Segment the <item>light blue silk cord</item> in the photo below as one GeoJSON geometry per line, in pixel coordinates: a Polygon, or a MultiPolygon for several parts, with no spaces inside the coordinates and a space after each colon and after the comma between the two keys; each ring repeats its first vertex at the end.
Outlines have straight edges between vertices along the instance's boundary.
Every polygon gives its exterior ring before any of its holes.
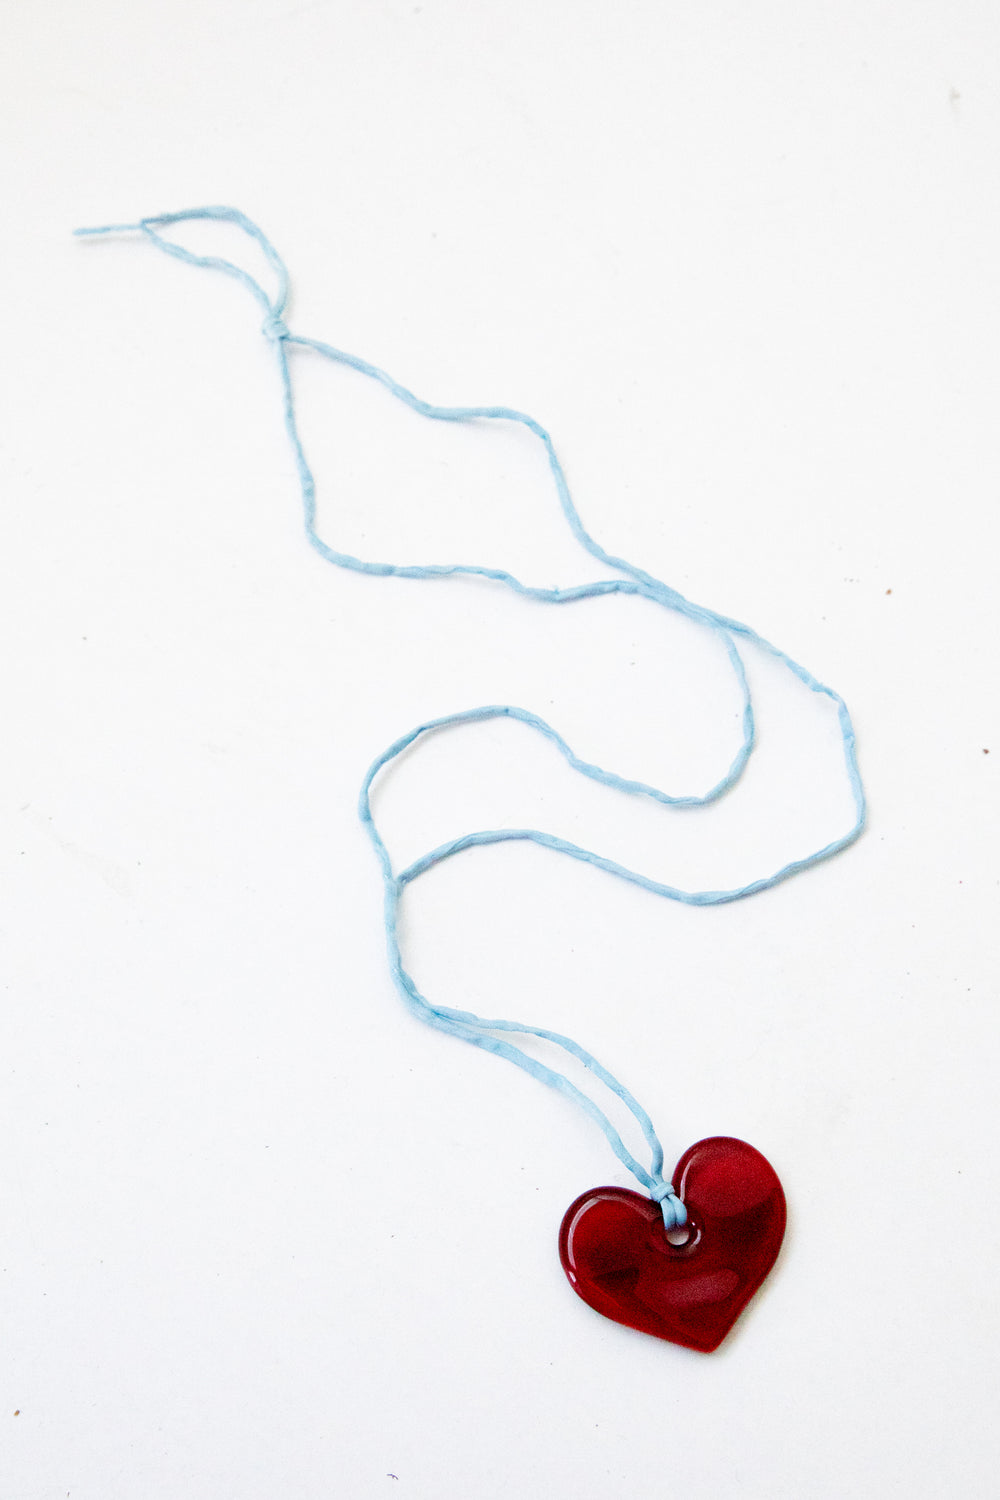
{"type": "Polygon", "coordinates": [[[423,1022],[505,1059],[571,1098],[601,1127],[617,1157],[661,1205],[667,1230],[684,1225],[687,1210],[663,1174],[664,1152],[645,1109],[590,1053],[566,1036],[542,1028],[434,1005],[422,994],[403,964],[397,930],[400,899],[407,885],[439,863],[473,846],[525,840],[584,861],[666,899],[697,906],[721,905],[766,890],[838,853],[858,839],[865,822],[865,799],[857,762],[854,729],[844,700],[795,661],[745,625],[694,603],[641,569],[605,551],[586,530],[575,507],[550,436],[530,415],[503,406],[441,407],[425,402],[375,365],[322,342],[291,333],[283,318],[289,287],[286,265],[260,229],[236,208],[213,206],[145,218],[137,223],[78,229],[75,234],[88,236],[141,231],[159,249],[189,264],[222,272],[245,285],[265,313],[262,330],[276,351],[283,392],[285,421],[301,485],[307,540],[326,561],[364,574],[420,579],[465,575],[491,579],[530,599],[556,605],[616,593],[646,598],[701,625],[717,637],[735,674],[742,700],[742,739],[727,773],[703,795],[672,795],[639,781],[625,779],[579,758],[554,728],[536,714],[512,705],[486,706],[444,716],[417,726],[383,751],[365,774],[358,811],[380,862],[385,888],[385,920],[390,968],[403,999],[423,1022]],[[781,662],[801,683],[835,704],[842,738],[845,767],[856,815],[848,832],[805,857],[787,863],[773,873],[734,889],[688,891],[654,880],[597,853],[537,829],[493,829],[470,833],[446,842],[397,873],[373,818],[370,791],[381,771],[423,735],[477,721],[506,717],[517,720],[551,740],[573,769],[614,789],[676,807],[704,806],[717,800],[737,782],[754,747],[755,725],[751,695],[737,640],[747,641],[781,662]],[[300,345],[375,380],[419,415],[445,422],[504,421],[525,426],[544,447],[562,511],[575,538],[597,561],[625,576],[566,588],[532,588],[504,570],[472,565],[401,566],[368,562],[333,549],[316,532],[315,480],[306,460],[297,424],[287,353],[287,345],[300,345]],[[513,1032],[550,1041],[578,1060],[627,1106],[644,1134],[652,1155],[648,1169],[635,1159],[604,1112],[565,1076],[531,1057],[502,1037],[513,1032]],[[158,233],[161,227],[197,220],[225,221],[239,227],[258,244],[278,277],[278,293],[273,299],[239,266],[218,257],[197,255],[158,233]]]}

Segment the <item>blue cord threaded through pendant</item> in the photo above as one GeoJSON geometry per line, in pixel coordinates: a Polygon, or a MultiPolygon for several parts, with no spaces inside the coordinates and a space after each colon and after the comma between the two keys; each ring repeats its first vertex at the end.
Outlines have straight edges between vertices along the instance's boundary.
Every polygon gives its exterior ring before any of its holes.
{"type": "Polygon", "coordinates": [[[559,733],[536,713],[511,705],[486,706],[429,720],[399,738],[376,758],[364,778],[359,799],[359,815],[376,852],[384,880],[387,947],[392,976],[404,1000],[421,1021],[503,1058],[570,1098],[598,1124],[618,1158],[662,1207],[666,1230],[685,1225],[686,1208],[663,1175],[664,1153],[648,1114],[619,1081],[573,1039],[539,1027],[434,1005],[419,989],[404,965],[397,933],[399,902],[406,887],[428,870],[470,847],[524,840],[583,861],[666,899],[693,906],[721,905],[764,891],[840,852],[856,840],[864,828],[866,812],[851,718],[842,698],[793,659],[740,622],[693,603],[640,568],[606,552],[586,530],[572,499],[549,433],[529,415],[505,406],[442,407],[423,401],[378,367],[325,343],[292,333],[283,318],[290,283],[284,262],[258,226],[233,207],[211,206],[145,218],[135,223],[77,229],[80,236],[141,232],[159,249],[191,265],[222,272],[243,284],[264,311],[262,331],[275,349],[282,386],[285,423],[300,481],[307,541],[326,561],[359,573],[415,579],[472,576],[490,579],[531,600],[558,605],[615,593],[645,598],[698,624],[716,635],[734,672],[742,700],[742,744],[723,778],[703,795],[672,795],[643,782],[626,779],[577,757],[559,733]],[[447,841],[397,873],[373,818],[370,791],[379,773],[423,735],[473,722],[505,717],[516,719],[552,742],[574,770],[611,788],[676,807],[706,806],[721,798],[739,779],[754,747],[755,729],[753,703],[737,641],[750,643],[783,664],[802,684],[835,704],[855,816],[851,828],[839,838],[759,879],[734,889],[688,891],[654,880],[597,853],[535,828],[481,830],[447,841]],[[578,543],[601,564],[624,576],[561,589],[527,586],[506,570],[460,564],[409,566],[368,562],[332,548],[316,532],[315,484],[298,431],[287,351],[289,344],[303,347],[376,381],[415,412],[432,420],[462,423],[487,420],[517,423],[530,431],[544,449],[563,514],[578,543]],[[532,1036],[555,1044],[577,1060],[625,1104],[642,1130],[652,1155],[648,1169],[636,1160],[605,1113],[570,1080],[504,1039],[508,1033],[532,1036]],[[278,293],[272,300],[255,279],[232,262],[213,256],[199,256],[158,233],[172,224],[206,220],[233,223],[258,244],[278,278],[278,293]]]}

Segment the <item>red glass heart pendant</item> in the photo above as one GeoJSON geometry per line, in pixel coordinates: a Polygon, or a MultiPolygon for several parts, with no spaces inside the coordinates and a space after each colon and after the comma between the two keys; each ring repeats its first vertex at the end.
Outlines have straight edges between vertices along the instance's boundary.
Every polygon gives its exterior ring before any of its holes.
{"type": "Polygon", "coordinates": [[[687,1242],[674,1246],[667,1237],[660,1205],[635,1191],[606,1186],[585,1192],[568,1208],[560,1230],[560,1258],[573,1290],[596,1311],[632,1328],[706,1353],[716,1349],[770,1271],[781,1245],[786,1221],[786,1203],[780,1181],[770,1164],[754,1147],[731,1137],[712,1137],[689,1147],[680,1160],[671,1179],[688,1212],[687,1242]]]}

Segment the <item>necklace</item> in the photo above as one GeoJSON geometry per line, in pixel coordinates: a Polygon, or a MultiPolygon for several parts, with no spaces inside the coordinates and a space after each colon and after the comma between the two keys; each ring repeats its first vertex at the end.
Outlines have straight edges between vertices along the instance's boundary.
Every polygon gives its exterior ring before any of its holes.
{"type": "Polygon", "coordinates": [[[539,603],[562,605],[613,593],[642,598],[690,620],[717,638],[735,676],[742,702],[742,742],[726,774],[704,795],[674,795],[583,761],[551,725],[530,710],[510,705],[485,706],[432,719],[405,733],[375,759],[362,783],[359,811],[383,874],[388,962],[399,994],[419,1020],[500,1057],[567,1096],[599,1126],[619,1160],[646,1192],[614,1187],[595,1188],[575,1200],[563,1218],[558,1244],[563,1268],[572,1287],[594,1310],[627,1326],[707,1353],[717,1347],[768,1274],[779,1252],[785,1226],[785,1199],[776,1172],[758,1150],[732,1137],[711,1137],[687,1149],[669,1178],[664,1175],[664,1153],[648,1114],[625,1087],[573,1039],[543,1028],[435,1005],[421,992],[405,966],[397,931],[400,903],[405,890],[428,870],[474,846],[524,840],[590,864],[668,900],[698,906],[722,905],[764,891],[836,854],[857,840],[865,824],[865,804],[850,716],[842,697],[746,625],[692,602],[642,569],[607,552],[582,525],[549,433],[529,415],[507,407],[441,407],[425,402],[370,362],[294,332],[283,321],[289,286],[286,266],[263,232],[238,209],[207,207],[75,231],[82,236],[138,231],[160,250],[190,265],[221,272],[239,281],[258,302],[279,370],[286,427],[301,487],[307,541],[324,560],[342,568],[383,578],[481,577],[539,603]],[[550,741],[576,772],[619,791],[673,807],[707,807],[738,782],[754,749],[756,730],[752,697],[739,647],[744,642],[768,654],[835,709],[855,818],[846,834],[762,877],[734,889],[689,891],[665,884],[592,851],[538,829],[494,829],[468,833],[438,847],[396,871],[372,813],[372,786],[395,759],[426,735],[493,718],[513,718],[550,741]],[[468,565],[401,566],[368,562],[332,548],[316,531],[315,484],[298,430],[288,350],[301,347],[378,382],[413,411],[431,420],[458,423],[493,421],[520,424],[542,445],[565,521],[579,545],[616,577],[566,588],[530,587],[503,569],[468,565]],[[171,225],[208,220],[236,225],[257,244],[277,276],[278,294],[272,298],[244,269],[220,257],[196,255],[159,232],[171,225]],[[644,1135],[650,1153],[647,1167],[634,1156],[605,1112],[566,1076],[534,1058],[509,1039],[518,1035],[542,1039],[576,1059],[624,1104],[644,1135]]]}

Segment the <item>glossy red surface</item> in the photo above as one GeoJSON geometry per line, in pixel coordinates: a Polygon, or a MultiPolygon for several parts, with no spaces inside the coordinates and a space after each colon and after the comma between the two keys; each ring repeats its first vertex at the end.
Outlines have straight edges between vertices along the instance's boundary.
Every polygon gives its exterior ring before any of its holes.
{"type": "Polygon", "coordinates": [[[755,1148],[731,1137],[713,1137],[694,1144],[683,1154],[671,1179],[688,1212],[688,1242],[674,1247],[667,1238],[660,1206],[639,1193],[616,1187],[595,1188],[579,1197],[567,1211],[560,1230],[560,1258],[573,1289],[596,1311],[629,1327],[708,1353],[718,1346],[770,1271],[780,1249],[786,1222],[786,1203],[779,1179],[766,1159],[755,1148]]]}

